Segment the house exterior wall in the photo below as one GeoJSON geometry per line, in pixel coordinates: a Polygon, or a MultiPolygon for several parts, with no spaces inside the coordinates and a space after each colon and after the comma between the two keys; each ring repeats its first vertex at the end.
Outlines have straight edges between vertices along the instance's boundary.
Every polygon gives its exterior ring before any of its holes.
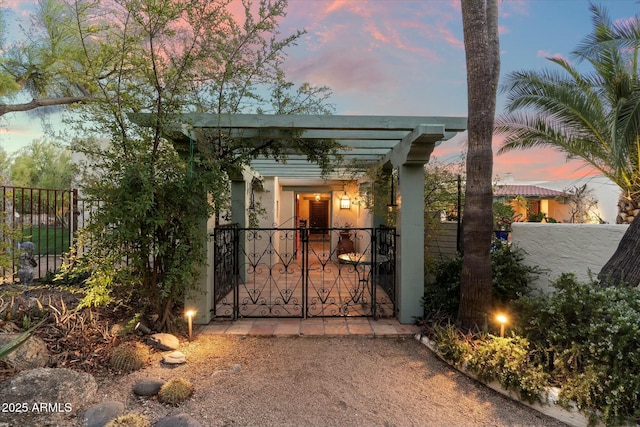
{"type": "Polygon", "coordinates": [[[552,290],[550,283],[554,281],[563,273],[574,273],[580,281],[589,281],[589,273],[596,275],[616,250],[621,239],[627,229],[628,225],[603,224],[555,224],[533,223],[513,223],[512,243],[524,251],[524,258],[523,262],[527,265],[540,267],[544,271],[534,283],[534,287],[546,291],[552,290]]]}

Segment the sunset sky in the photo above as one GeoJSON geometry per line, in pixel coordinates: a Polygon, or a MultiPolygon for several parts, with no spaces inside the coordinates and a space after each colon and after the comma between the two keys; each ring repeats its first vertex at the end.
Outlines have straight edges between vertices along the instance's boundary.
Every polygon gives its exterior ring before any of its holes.
{"type": "MultiPolygon", "coordinates": [[[[427,116],[433,115],[466,116],[466,76],[460,0],[289,0],[288,14],[281,24],[281,33],[287,34],[299,29],[306,29],[307,33],[297,45],[288,51],[285,69],[289,78],[295,82],[329,86],[334,92],[331,102],[335,105],[335,113],[342,115],[394,115],[427,116]]],[[[588,0],[508,0],[500,3],[501,77],[512,71],[552,68],[546,57],[559,56],[571,59],[571,52],[582,38],[592,31],[588,0]]],[[[548,150],[537,149],[494,157],[494,174],[503,175],[511,171],[518,180],[542,180],[581,177],[591,172],[576,162],[567,163],[562,155],[548,150]]],[[[42,134],[38,121],[24,113],[4,117],[7,128],[0,131],[0,142],[7,151],[11,152],[42,134]]],[[[603,5],[613,19],[626,19],[639,13],[640,5],[636,0],[609,0],[596,2],[603,5]]],[[[453,161],[465,147],[459,143],[444,143],[434,153],[440,161],[453,161]]],[[[26,0],[5,0],[4,4],[17,18],[34,3],[26,0]]],[[[498,96],[498,114],[502,108],[503,100],[498,96]]],[[[499,141],[494,141],[494,147],[499,147],[499,141]]]]}

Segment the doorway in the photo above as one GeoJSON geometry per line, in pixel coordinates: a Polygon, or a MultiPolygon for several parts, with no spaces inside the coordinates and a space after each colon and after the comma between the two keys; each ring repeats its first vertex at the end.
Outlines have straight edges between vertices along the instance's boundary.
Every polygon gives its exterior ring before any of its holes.
{"type": "Polygon", "coordinates": [[[316,229],[325,229],[329,227],[329,200],[320,200],[310,200],[309,205],[309,225],[311,229],[311,233],[314,233],[314,228],[316,231],[322,233],[316,229]]]}

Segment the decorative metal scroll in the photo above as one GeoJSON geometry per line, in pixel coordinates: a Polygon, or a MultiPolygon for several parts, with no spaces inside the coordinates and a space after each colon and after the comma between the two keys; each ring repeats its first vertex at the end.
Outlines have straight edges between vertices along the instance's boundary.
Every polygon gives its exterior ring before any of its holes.
{"type": "Polygon", "coordinates": [[[237,261],[238,253],[238,227],[234,224],[217,227],[213,236],[214,255],[213,260],[214,270],[213,313],[214,317],[236,317],[235,306],[236,308],[235,297],[236,281],[238,277],[237,261]]]}
{"type": "Polygon", "coordinates": [[[324,228],[282,228],[242,229],[230,227],[228,232],[235,233],[235,237],[228,235],[226,229],[215,234],[215,315],[235,317],[272,317],[395,316],[395,229],[376,229],[362,228],[346,229],[324,228]],[[228,254],[230,248],[236,251],[235,255],[228,254]]]}

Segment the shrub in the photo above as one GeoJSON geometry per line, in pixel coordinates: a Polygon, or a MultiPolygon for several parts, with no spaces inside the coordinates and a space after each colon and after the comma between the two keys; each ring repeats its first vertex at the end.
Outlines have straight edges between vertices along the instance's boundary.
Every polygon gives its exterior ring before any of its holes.
{"type": "Polygon", "coordinates": [[[575,399],[578,407],[590,416],[592,423],[599,418],[608,425],[616,425],[640,418],[640,409],[637,404],[640,398],[640,293],[632,288],[603,286],[596,283],[578,283],[573,275],[564,274],[554,284],[555,290],[552,294],[523,299],[517,304],[520,310],[519,331],[549,353],[551,374],[563,381],[560,397],[564,402],[575,399]]]}
{"type": "Polygon", "coordinates": [[[454,326],[449,325],[445,327],[435,326],[435,339],[438,353],[446,360],[458,366],[463,366],[481,380],[486,382],[497,381],[506,389],[518,393],[521,398],[529,402],[546,400],[545,390],[548,384],[548,376],[544,371],[543,367],[536,363],[532,363],[531,349],[527,339],[519,337],[503,338],[487,335],[474,336],[460,333],[454,326]]]}
{"type": "Polygon", "coordinates": [[[158,394],[158,398],[160,402],[174,406],[177,406],[186,400],[192,395],[194,390],[192,385],[188,380],[181,378],[174,378],[165,383],[160,389],[158,394]]]}
{"type": "MultiPolygon", "coordinates": [[[[530,293],[529,285],[541,272],[540,268],[528,266],[523,263],[524,258],[523,251],[506,242],[497,241],[491,254],[493,281],[492,288],[493,303],[496,308],[505,309],[515,300],[530,293]]],[[[435,282],[425,286],[424,304],[426,317],[430,318],[437,312],[445,312],[454,318],[458,313],[460,285],[462,271],[462,257],[458,256],[437,264],[434,269],[435,282]]]]}
{"type": "Polygon", "coordinates": [[[145,365],[149,357],[149,350],[147,346],[138,342],[127,342],[115,348],[110,359],[110,363],[112,367],[118,370],[129,372],[140,369],[141,367],[145,365]]]}

